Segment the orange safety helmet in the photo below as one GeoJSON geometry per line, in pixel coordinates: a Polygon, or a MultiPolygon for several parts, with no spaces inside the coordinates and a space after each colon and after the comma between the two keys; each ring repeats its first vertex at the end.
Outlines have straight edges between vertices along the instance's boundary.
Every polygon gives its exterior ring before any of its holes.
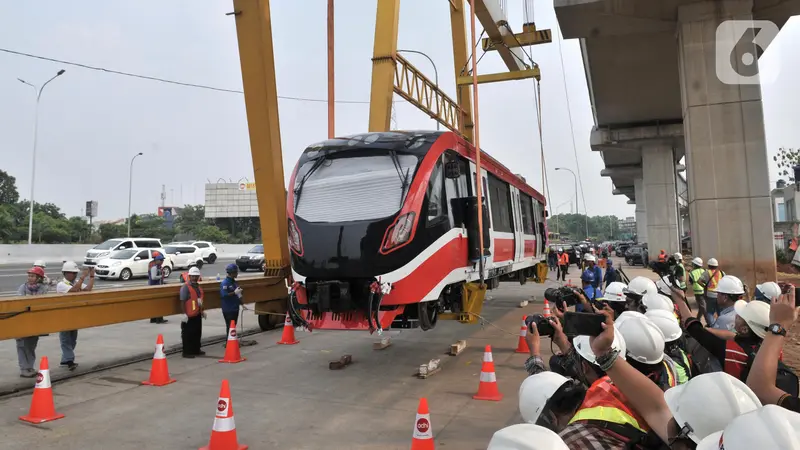
{"type": "Polygon", "coordinates": [[[37,266],[32,268],[26,273],[30,274],[34,274],[42,278],[45,278],[45,274],[44,270],[40,267],[37,266]]]}

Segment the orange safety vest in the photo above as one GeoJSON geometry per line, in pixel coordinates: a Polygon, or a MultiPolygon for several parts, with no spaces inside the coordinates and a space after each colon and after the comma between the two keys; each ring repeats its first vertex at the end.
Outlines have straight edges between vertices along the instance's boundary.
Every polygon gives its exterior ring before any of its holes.
{"type": "Polygon", "coordinates": [[[569,265],[569,257],[566,253],[562,253],[559,257],[558,259],[559,261],[559,265],[569,265]]]}
{"type": "Polygon", "coordinates": [[[645,420],[632,408],[628,406],[628,400],[612,382],[607,375],[592,384],[588,390],[583,402],[569,423],[580,421],[600,421],[630,427],[646,435],[650,429],[645,420]]]}
{"type": "Polygon", "coordinates": [[[198,285],[196,288],[187,281],[186,285],[188,289],[190,296],[188,300],[184,302],[184,311],[186,315],[190,318],[200,315],[202,309],[199,302],[199,299],[202,298],[203,292],[202,288],[198,285]]]}
{"type": "Polygon", "coordinates": [[[667,258],[667,255],[663,252],[659,254],[658,259],[659,262],[666,262],[667,258]]]}
{"type": "Polygon", "coordinates": [[[716,292],[717,285],[720,280],[724,274],[721,270],[717,269],[713,273],[709,270],[708,272],[710,275],[709,281],[706,288],[707,292],[716,292]]]}

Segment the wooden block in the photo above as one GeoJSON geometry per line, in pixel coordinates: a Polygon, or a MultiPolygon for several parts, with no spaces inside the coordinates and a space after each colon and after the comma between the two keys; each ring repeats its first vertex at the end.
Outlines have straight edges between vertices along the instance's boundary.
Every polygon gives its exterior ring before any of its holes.
{"type": "Polygon", "coordinates": [[[391,341],[389,337],[385,337],[380,340],[373,343],[373,350],[382,350],[390,346],[391,345],[391,341]]]}
{"type": "Polygon", "coordinates": [[[352,355],[343,355],[340,360],[334,361],[329,361],[329,370],[339,370],[344,368],[352,363],[352,355]]]}
{"type": "Polygon", "coordinates": [[[451,345],[449,354],[452,356],[456,356],[462,352],[466,348],[467,342],[466,340],[460,340],[454,344],[451,345]]]}
{"type": "Polygon", "coordinates": [[[525,301],[520,302],[519,307],[522,308],[527,307],[529,303],[528,300],[523,300],[525,301]]]}
{"type": "Polygon", "coordinates": [[[440,360],[438,359],[432,359],[427,363],[420,366],[417,374],[419,378],[424,379],[428,378],[441,371],[440,360]]]}

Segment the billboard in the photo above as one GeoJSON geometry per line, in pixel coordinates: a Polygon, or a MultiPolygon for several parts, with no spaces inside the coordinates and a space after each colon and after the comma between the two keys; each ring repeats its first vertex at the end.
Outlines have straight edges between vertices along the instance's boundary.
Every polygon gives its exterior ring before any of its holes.
{"type": "Polygon", "coordinates": [[[251,217],[258,217],[258,205],[255,187],[255,183],[250,183],[241,182],[237,183],[207,183],[205,186],[205,218],[228,218],[251,217]]]}

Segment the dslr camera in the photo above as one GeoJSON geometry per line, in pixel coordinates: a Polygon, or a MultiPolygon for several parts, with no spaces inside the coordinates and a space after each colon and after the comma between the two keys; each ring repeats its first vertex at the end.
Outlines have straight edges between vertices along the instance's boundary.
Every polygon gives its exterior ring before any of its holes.
{"type": "Polygon", "coordinates": [[[555,305],[563,312],[567,307],[576,305],[579,301],[577,293],[575,292],[575,288],[567,286],[563,286],[558,288],[549,288],[545,290],[544,296],[547,300],[555,305]]]}
{"type": "Polygon", "coordinates": [[[555,331],[549,319],[544,317],[542,314],[536,314],[532,315],[528,315],[525,319],[525,323],[529,328],[534,325],[535,325],[537,329],[540,336],[552,337],[555,331]]]}

